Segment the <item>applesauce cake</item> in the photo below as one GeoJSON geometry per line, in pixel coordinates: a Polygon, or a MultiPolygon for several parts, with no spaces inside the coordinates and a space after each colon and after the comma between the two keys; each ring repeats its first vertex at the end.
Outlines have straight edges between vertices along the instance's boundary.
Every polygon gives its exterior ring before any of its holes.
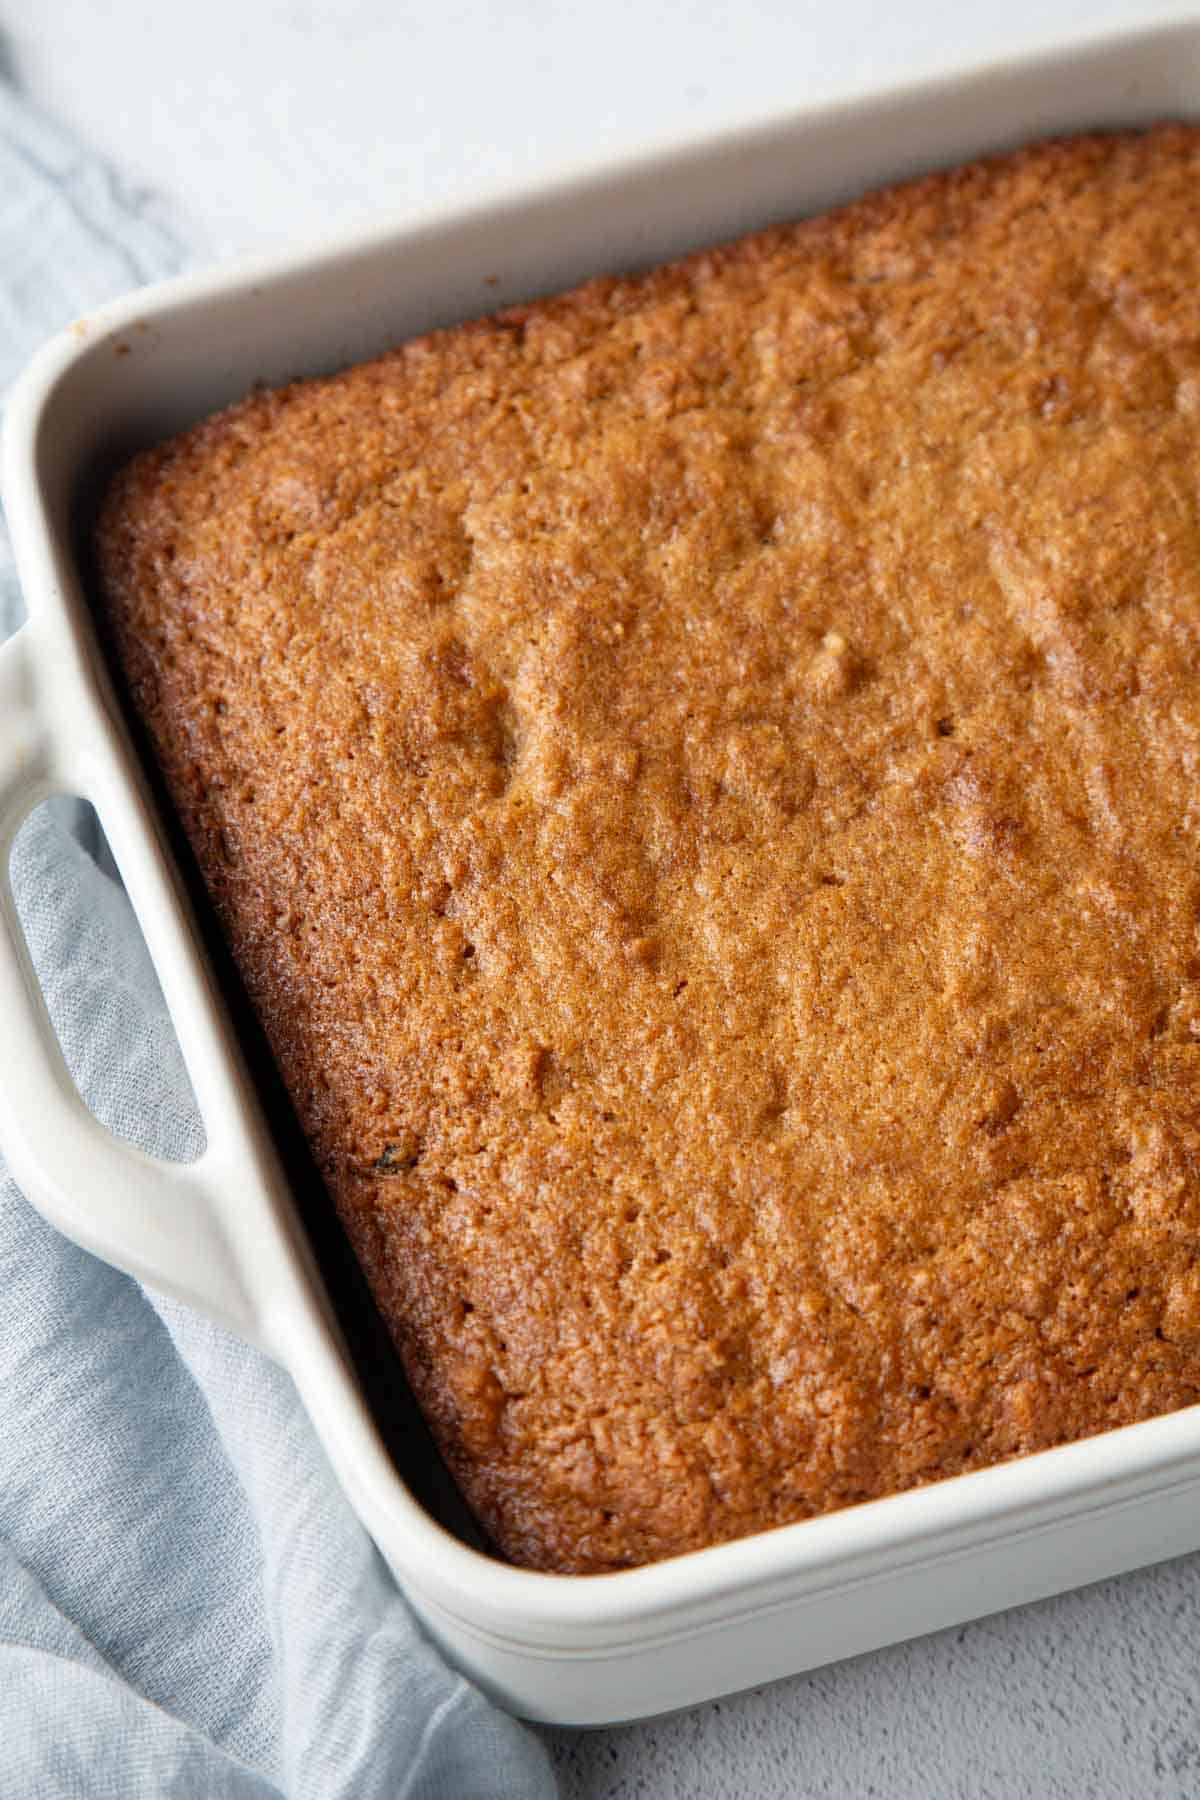
{"type": "Polygon", "coordinates": [[[127,465],[104,500],[97,537],[104,605],[135,704],[310,1143],[450,1469],[502,1555],[545,1571],[613,1571],[823,1512],[1194,1403],[1200,1388],[1200,131],[1174,126],[1044,144],[881,192],[827,215],[417,339],[368,364],[250,397],[127,465]]]}

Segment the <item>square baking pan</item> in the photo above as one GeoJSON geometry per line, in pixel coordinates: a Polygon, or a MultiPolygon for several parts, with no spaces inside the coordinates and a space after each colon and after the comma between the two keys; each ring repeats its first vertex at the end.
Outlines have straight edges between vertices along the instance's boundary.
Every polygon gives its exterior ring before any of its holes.
{"type": "Polygon", "coordinates": [[[1046,49],[684,145],[661,146],[611,169],[578,171],[528,195],[490,197],[464,213],[409,219],[367,235],[144,290],[80,320],[39,354],[10,398],[4,452],[4,493],[30,620],[0,651],[0,1010],[4,1033],[0,1141],[27,1196],[61,1229],[101,1257],[221,1319],[288,1367],[344,1487],[433,1639],[495,1698],[528,1718],[598,1725],[663,1712],[1200,1547],[1200,1407],[644,1568],[602,1576],[541,1575],[504,1565],[477,1542],[430,1445],[324,1200],[179,838],[119,702],[90,611],[87,526],[100,481],[116,459],[243,395],[253,384],[332,370],[419,332],[571,285],[591,274],[631,270],[774,221],[817,211],[872,187],[1051,134],[1200,115],[1200,19],[1046,49]],[[106,1134],[78,1099],[51,1030],[19,928],[7,874],[11,840],[29,809],[54,791],[83,795],[95,805],[146,935],[206,1124],[207,1151],[187,1167],[156,1163],[106,1134]]]}

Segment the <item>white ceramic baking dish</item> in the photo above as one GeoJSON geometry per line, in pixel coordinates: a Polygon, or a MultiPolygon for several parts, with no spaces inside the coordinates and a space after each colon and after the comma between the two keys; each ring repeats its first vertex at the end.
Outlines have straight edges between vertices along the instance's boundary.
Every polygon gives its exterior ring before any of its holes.
{"type": "Polygon", "coordinates": [[[199,922],[102,662],[89,614],[83,532],[97,470],[118,451],[177,429],[258,383],[333,368],[416,331],[828,205],[861,189],[1048,133],[1200,113],[1200,20],[1040,53],[653,154],[451,217],[424,217],[375,235],[145,290],[82,320],[38,355],[10,400],[3,489],[31,618],[0,650],[0,1060],[0,1140],[26,1194],[62,1230],[114,1264],[198,1306],[271,1352],[289,1368],[346,1489],[430,1632],[450,1657],[503,1703],[534,1719],[595,1725],[675,1708],[1200,1546],[1200,1408],[652,1567],[603,1577],[555,1577],[516,1570],[481,1553],[414,1497],[429,1455],[409,1414],[387,1449],[302,1221],[304,1173],[289,1180],[199,922]],[[205,1119],[208,1150],[190,1167],[159,1165],[109,1137],[79,1102],[53,1038],[23,944],[7,878],[9,846],[22,818],[41,797],[61,789],[94,802],[147,936],[205,1119]]]}

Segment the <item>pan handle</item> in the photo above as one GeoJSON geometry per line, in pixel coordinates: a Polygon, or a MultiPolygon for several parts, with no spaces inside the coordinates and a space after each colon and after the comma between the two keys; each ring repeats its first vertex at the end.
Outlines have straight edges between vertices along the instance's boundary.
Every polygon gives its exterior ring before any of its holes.
{"type": "Polygon", "coordinates": [[[251,1339],[259,1338],[254,1307],[234,1257],[217,1200],[219,1169],[211,1150],[187,1166],[156,1160],[112,1135],[88,1110],[76,1089],[54,1032],[16,911],[10,875],[11,846],[23,820],[40,801],[54,793],[80,791],[57,757],[51,707],[39,703],[39,680],[32,625],[27,624],[0,646],[0,1145],[23,1193],[52,1224],[85,1248],[155,1288],[191,1304],[251,1339]]]}

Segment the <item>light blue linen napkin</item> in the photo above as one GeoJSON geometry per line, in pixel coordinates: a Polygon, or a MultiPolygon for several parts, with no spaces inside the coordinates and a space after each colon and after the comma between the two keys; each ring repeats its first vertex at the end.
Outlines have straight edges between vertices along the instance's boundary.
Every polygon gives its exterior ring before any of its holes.
{"type": "MultiPolygon", "coordinates": [[[[339,1490],[287,1376],[256,1351],[182,1307],[158,1299],[58,1236],[26,1203],[0,1164],[0,1800],[142,1800],[159,1795],[236,1800],[282,1795],[325,1800],[544,1800],[555,1788],[541,1744],[446,1666],[421,1635],[382,1562],[339,1490]]],[[[53,802],[25,824],[13,855],[14,889],[51,1012],[82,1095],[110,1128],[158,1156],[189,1157],[201,1146],[202,1131],[163,1002],[122,889],[106,867],[82,807],[53,802]]],[[[0,391],[40,341],[76,314],[131,286],[178,270],[186,254],[147,196],[132,194],[11,95],[0,90],[0,391]]],[[[0,640],[23,616],[6,537],[0,525],[0,640]]]]}

